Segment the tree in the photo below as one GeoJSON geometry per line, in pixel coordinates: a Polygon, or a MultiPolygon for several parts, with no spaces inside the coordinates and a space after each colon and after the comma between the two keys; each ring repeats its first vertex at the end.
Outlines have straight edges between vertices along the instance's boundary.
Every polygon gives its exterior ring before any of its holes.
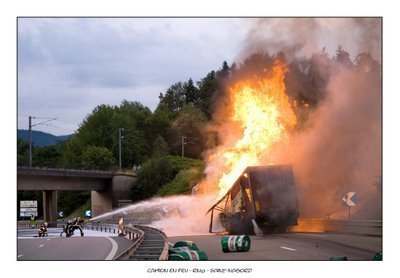
{"type": "Polygon", "coordinates": [[[38,167],[42,167],[57,168],[61,166],[62,148],[62,143],[58,143],[58,144],[35,149],[33,153],[33,164],[38,167]]]}
{"type": "Polygon", "coordinates": [[[17,165],[20,166],[27,166],[29,162],[28,161],[29,157],[28,159],[29,144],[28,142],[18,137],[17,140],[17,165]]]}
{"type": "Polygon", "coordinates": [[[155,157],[159,157],[163,156],[168,155],[168,146],[165,140],[160,136],[159,135],[153,143],[153,152],[152,156],[155,157]]]}
{"type": "Polygon", "coordinates": [[[167,155],[169,156],[164,156],[152,158],[145,162],[139,170],[137,175],[137,179],[133,185],[131,199],[137,201],[152,197],[156,194],[159,193],[163,195],[170,195],[170,193],[187,193],[189,191],[196,181],[200,180],[203,174],[204,164],[201,160],[197,160],[188,158],[183,158],[179,156],[175,156],[167,155]],[[164,187],[174,180],[177,179],[171,184],[160,191],[160,189],[164,187]],[[182,174],[177,178],[178,173],[182,172],[182,174]]]}
{"type": "Polygon", "coordinates": [[[357,56],[355,60],[355,66],[356,70],[361,72],[368,73],[375,73],[380,72],[380,66],[379,62],[374,59],[373,58],[371,54],[367,52],[363,52],[357,56]]]}
{"type": "Polygon", "coordinates": [[[137,178],[132,188],[132,194],[131,199],[135,201],[145,199],[153,196],[159,189],[163,185],[167,183],[172,180],[175,175],[174,170],[171,164],[168,159],[164,156],[165,157],[159,157],[149,160],[143,164],[138,173],[137,178]]]}
{"type": "Polygon", "coordinates": [[[164,104],[169,110],[171,112],[177,112],[184,105],[185,101],[185,90],[184,86],[182,82],[178,82],[174,84],[173,84],[162,97],[160,103],[164,104]]]}
{"type": "Polygon", "coordinates": [[[100,147],[111,148],[113,144],[113,138],[116,131],[112,124],[112,120],[115,113],[116,107],[111,106],[107,105],[100,105],[93,109],[91,114],[87,116],[79,128],[75,139],[78,139],[83,146],[92,145],[98,146],[100,147]]]}
{"type": "Polygon", "coordinates": [[[76,134],[72,136],[72,138],[63,145],[62,155],[61,160],[61,164],[63,168],[69,168],[80,169],[82,166],[82,160],[81,162],[82,153],[84,146],[81,142],[80,138],[76,134]]]}
{"type": "Polygon", "coordinates": [[[84,120],[75,134],[65,146],[62,157],[62,163],[65,168],[77,168],[88,167],[82,160],[84,151],[90,146],[95,146],[108,149],[112,154],[115,161],[118,161],[119,155],[119,128],[123,128],[121,144],[122,154],[122,166],[131,168],[134,165],[138,165],[151,156],[152,150],[152,146],[147,142],[153,142],[159,134],[159,130],[151,128],[153,122],[151,121],[152,115],[150,109],[137,102],[132,102],[124,100],[120,106],[99,105],[84,120]]]}
{"type": "Polygon", "coordinates": [[[109,170],[115,167],[116,163],[116,162],[112,154],[107,148],[103,147],[91,146],[87,146],[82,155],[82,162],[83,168],[91,170],[109,170]]]}
{"type": "Polygon", "coordinates": [[[218,87],[218,80],[217,82],[215,71],[211,71],[211,72],[207,74],[207,76],[197,83],[199,90],[198,94],[199,96],[197,100],[195,101],[194,106],[198,108],[205,114],[208,119],[210,119],[212,114],[212,102],[214,93],[217,91],[218,87]]]}
{"type": "Polygon", "coordinates": [[[185,147],[185,156],[193,158],[200,158],[202,153],[204,149],[205,134],[203,131],[203,127],[206,121],[206,118],[203,112],[199,109],[190,105],[186,105],[180,110],[178,115],[174,121],[170,130],[169,141],[171,147],[172,145],[172,153],[177,154],[181,154],[182,144],[182,136],[184,136],[185,147]]]}
{"type": "Polygon", "coordinates": [[[345,66],[346,67],[351,68],[353,67],[353,63],[352,63],[350,58],[350,54],[343,49],[341,45],[339,45],[337,50],[336,51],[336,55],[334,59],[339,63],[345,66]]]}
{"type": "Polygon", "coordinates": [[[185,93],[184,91],[185,97],[185,104],[189,104],[189,103],[193,104],[198,100],[199,96],[198,94],[199,92],[198,88],[194,86],[193,81],[191,78],[187,81],[189,82],[184,83],[184,87],[185,93]]]}

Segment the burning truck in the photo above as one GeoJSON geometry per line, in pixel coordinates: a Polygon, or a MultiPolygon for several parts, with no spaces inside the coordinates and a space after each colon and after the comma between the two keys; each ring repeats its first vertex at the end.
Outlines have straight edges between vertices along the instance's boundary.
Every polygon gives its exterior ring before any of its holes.
{"type": "Polygon", "coordinates": [[[282,231],[287,229],[287,227],[297,225],[297,221],[299,216],[298,205],[294,179],[291,165],[273,165],[269,166],[255,166],[247,167],[224,196],[217,201],[207,212],[211,212],[211,219],[209,232],[214,232],[213,227],[220,224],[225,230],[231,234],[251,234],[256,233],[259,229],[265,233],[278,230],[282,231]],[[216,216],[214,210],[218,212],[216,216]]]}

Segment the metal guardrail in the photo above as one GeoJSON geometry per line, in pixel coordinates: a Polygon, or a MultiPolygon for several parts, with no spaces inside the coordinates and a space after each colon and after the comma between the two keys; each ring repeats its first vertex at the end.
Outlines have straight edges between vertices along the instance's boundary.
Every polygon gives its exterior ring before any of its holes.
{"type": "Polygon", "coordinates": [[[126,232],[130,235],[132,233],[135,235],[137,235],[136,239],[133,240],[133,244],[129,247],[122,253],[117,257],[116,256],[115,260],[128,260],[129,258],[132,254],[140,245],[143,242],[145,233],[144,231],[134,227],[125,227],[126,232]]]}
{"type": "MultiPolygon", "coordinates": [[[[128,260],[134,253],[139,247],[143,241],[145,236],[145,230],[152,230],[161,234],[164,241],[164,245],[163,250],[159,257],[159,260],[168,260],[168,246],[167,237],[165,233],[157,229],[151,227],[138,225],[126,225],[124,228],[126,237],[134,243],[129,247],[117,257],[113,260],[128,260]]],[[[92,230],[108,232],[113,233],[118,233],[118,225],[98,222],[99,223],[91,222],[83,224],[83,228],[92,230]]]]}
{"type": "Polygon", "coordinates": [[[136,227],[143,228],[150,230],[152,230],[159,233],[162,237],[164,241],[164,245],[162,253],[160,255],[159,260],[168,260],[168,253],[169,247],[167,239],[167,235],[162,231],[158,229],[152,227],[146,226],[135,225],[136,227]]]}

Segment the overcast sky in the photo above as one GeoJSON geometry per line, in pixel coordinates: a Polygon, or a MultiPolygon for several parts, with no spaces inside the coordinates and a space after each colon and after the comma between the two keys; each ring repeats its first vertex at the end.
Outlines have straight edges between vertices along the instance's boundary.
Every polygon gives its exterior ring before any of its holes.
{"type": "MultiPolygon", "coordinates": [[[[18,129],[28,129],[28,117],[57,118],[48,125],[37,125],[33,129],[60,135],[73,133],[84,119],[96,106],[101,104],[118,105],[125,99],[129,101],[138,101],[154,111],[159,101],[158,97],[160,92],[165,92],[168,87],[177,81],[186,81],[190,78],[197,82],[212,70],[218,70],[224,60],[231,64],[239,51],[251,20],[232,18],[18,18],[18,129]]],[[[42,119],[33,119],[32,125],[40,123],[42,119]]]]}

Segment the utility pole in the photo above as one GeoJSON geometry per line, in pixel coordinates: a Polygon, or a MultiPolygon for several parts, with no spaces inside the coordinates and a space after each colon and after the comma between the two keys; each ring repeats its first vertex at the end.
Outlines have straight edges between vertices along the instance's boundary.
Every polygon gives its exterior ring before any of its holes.
{"type": "Polygon", "coordinates": [[[181,156],[184,157],[184,148],[185,144],[192,144],[198,140],[198,138],[190,138],[186,136],[183,135],[181,138],[182,138],[182,143],[181,141],[182,147],[181,156]],[[189,139],[189,141],[186,140],[185,142],[185,139],[189,139]]]}
{"type": "Polygon", "coordinates": [[[119,168],[121,171],[122,167],[122,151],[121,153],[122,147],[122,139],[130,137],[135,136],[133,131],[129,132],[129,131],[123,128],[119,128],[118,130],[118,134],[119,150],[119,168]],[[130,133],[126,133],[125,135],[122,135],[122,131],[125,131],[130,133]]]}
{"type": "Polygon", "coordinates": [[[29,116],[29,168],[33,167],[32,166],[32,134],[31,130],[32,132],[32,127],[31,122],[32,118],[33,117],[29,116]]]}
{"type": "Polygon", "coordinates": [[[119,134],[119,167],[120,171],[122,167],[121,149],[121,145],[122,135],[121,135],[123,128],[119,128],[118,130],[119,134]]]}
{"type": "Polygon", "coordinates": [[[182,137],[182,144],[181,142],[182,145],[181,156],[184,157],[184,152],[185,138],[187,137],[183,136],[182,137]]]}
{"type": "Polygon", "coordinates": [[[32,127],[46,123],[58,119],[56,118],[42,118],[29,116],[29,168],[33,167],[32,166],[32,127]],[[41,123],[33,124],[32,123],[32,119],[45,119],[45,121],[39,122],[41,123]]]}

